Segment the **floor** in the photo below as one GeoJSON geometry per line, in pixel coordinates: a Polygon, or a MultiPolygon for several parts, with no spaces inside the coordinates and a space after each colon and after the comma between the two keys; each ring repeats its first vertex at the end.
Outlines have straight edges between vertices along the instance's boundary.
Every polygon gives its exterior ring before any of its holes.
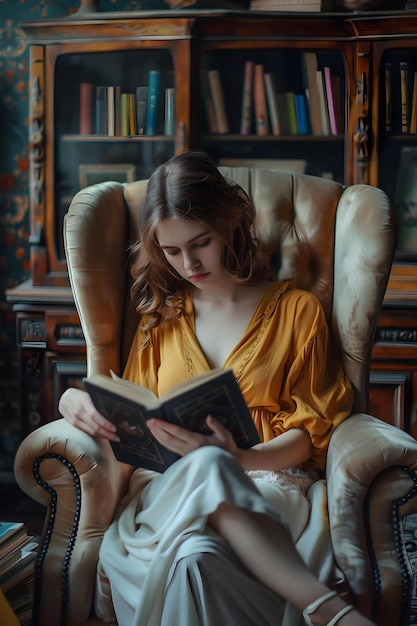
{"type": "Polygon", "coordinates": [[[29,534],[37,536],[41,534],[45,512],[45,507],[34,501],[21,491],[17,485],[11,472],[0,472],[0,521],[16,521],[25,523],[29,534]]]}

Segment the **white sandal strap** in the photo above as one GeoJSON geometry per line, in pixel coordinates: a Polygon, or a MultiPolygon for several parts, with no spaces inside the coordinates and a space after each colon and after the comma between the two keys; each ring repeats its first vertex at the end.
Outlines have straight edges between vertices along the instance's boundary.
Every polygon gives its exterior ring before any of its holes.
{"type": "Polygon", "coordinates": [[[328,626],[336,626],[338,622],[344,615],[353,610],[354,607],[351,605],[347,605],[338,612],[327,625],[328,626]]]}
{"type": "Polygon", "coordinates": [[[333,590],[328,592],[313,602],[304,609],[303,613],[303,617],[307,625],[308,626],[314,626],[311,621],[309,616],[313,613],[323,604],[328,600],[336,596],[338,591],[333,590]]]}

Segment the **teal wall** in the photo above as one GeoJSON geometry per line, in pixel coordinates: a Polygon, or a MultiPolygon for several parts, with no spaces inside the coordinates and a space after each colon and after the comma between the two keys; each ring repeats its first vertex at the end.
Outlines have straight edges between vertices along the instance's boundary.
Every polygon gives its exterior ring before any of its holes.
{"type": "MultiPolygon", "coordinates": [[[[22,21],[64,17],[77,11],[80,5],[80,0],[0,0],[0,226],[0,470],[10,470],[19,438],[19,404],[15,321],[11,307],[6,301],[5,292],[30,277],[29,246],[29,211],[28,98],[29,60],[27,36],[20,26],[22,21]]],[[[169,8],[163,0],[99,0],[100,11],[112,11],[156,9],[169,8]]]]}

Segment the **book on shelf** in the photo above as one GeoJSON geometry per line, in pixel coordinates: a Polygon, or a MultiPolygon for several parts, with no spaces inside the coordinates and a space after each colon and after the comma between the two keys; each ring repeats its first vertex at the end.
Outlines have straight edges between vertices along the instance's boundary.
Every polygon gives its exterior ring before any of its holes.
{"type": "Polygon", "coordinates": [[[410,117],[410,121],[409,132],[413,134],[417,134],[417,72],[414,72],[413,79],[413,83],[411,101],[410,117]]]}
{"type": "Polygon", "coordinates": [[[297,118],[295,100],[295,92],[285,92],[286,107],[289,129],[289,134],[294,135],[298,135],[297,118]]]}
{"type": "Polygon", "coordinates": [[[305,135],[309,134],[309,123],[307,107],[307,101],[304,93],[295,93],[294,96],[295,107],[296,117],[297,133],[300,135],[305,135]]]}
{"type": "Polygon", "coordinates": [[[207,70],[203,70],[200,74],[200,82],[201,98],[203,102],[203,107],[205,112],[208,130],[212,134],[218,134],[218,128],[216,119],[214,111],[214,106],[211,94],[208,72],[207,70]]]}
{"type": "Polygon", "coordinates": [[[273,74],[265,71],[264,75],[266,96],[270,121],[271,123],[272,134],[275,136],[279,136],[281,133],[279,115],[277,96],[277,90],[275,82],[275,78],[273,74]]]}
{"type": "Polygon", "coordinates": [[[164,134],[167,136],[175,136],[175,87],[169,87],[165,89],[165,96],[164,119],[164,134]]]}
{"type": "Polygon", "coordinates": [[[136,97],[136,93],[128,93],[128,108],[129,130],[129,135],[132,136],[137,134],[137,118],[136,97]]]}
{"type": "Polygon", "coordinates": [[[222,134],[227,134],[229,131],[229,125],[227,117],[225,101],[221,79],[219,70],[213,69],[208,71],[208,78],[211,100],[213,107],[215,122],[217,129],[217,133],[222,134]]]}
{"type": "Polygon", "coordinates": [[[127,137],[129,134],[129,94],[126,92],[122,92],[121,95],[121,136],[127,137]]]}
{"type": "Polygon", "coordinates": [[[343,111],[342,88],[342,80],[340,76],[332,74],[331,79],[332,90],[333,100],[337,134],[344,134],[344,116],[343,111]]]}
{"type": "Polygon", "coordinates": [[[265,136],[269,135],[268,118],[268,114],[266,96],[264,74],[264,64],[256,64],[254,70],[254,102],[255,124],[255,128],[257,136],[265,136]]]}
{"type": "Polygon", "coordinates": [[[115,87],[112,85],[107,87],[107,136],[115,136],[116,127],[115,122],[115,113],[116,115],[115,106],[115,87]]]}
{"type": "Polygon", "coordinates": [[[405,60],[400,63],[400,84],[401,106],[401,132],[408,133],[409,128],[408,105],[408,64],[405,60]]]}
{"type": "Polygon", "coordinates": [[[254,69],[254,62],[250,60],[246,60],[244,68],[244,72],[242,96],[241,116],[240,135],[247,135],[251,134],[252,128],[253,106],[253,91],[254,69]]]}
{"type": "Polygon", "coordinates": [[[285,92],[278,92],[276,95],[277,106],[280,123],[280,134],[285,136],[290,134],[290,127],[288,110],[287,103],[287,97],[285,92]]]}
{"type": "Polygon", "coordinates": [[[114,108],[115,124],[114,122],[115,128],[115,135],[120,137],[121,133],[121,85],[114,85],[114,108]]]}
{"type": "Polygon", "coordinates": [[[147,109],[146,112],[146,135],[153,136],[158,133],[158,120],[160,93],[160,70],[150,70],[148,77],[147,109]]]}
{"type": "Polygon", "coordinates": [[[318,136],[324,134],[322,129],[317,86],[316,72],[318,69],[317,53],[310,51],[305,51],[302,56],[304,80],[304,86],[308,93],[309,111],[310,124],[312,134],[318,136]]]}
{"type": "Polygon", "coordinates": [[[95,374],[83,380],[97,410],[117,427],[120,442],[111,442],[115,456],[121,462],[162,472],[180,457],[158,443],[152,436],[146,424],[148,418],[155,417],[197,432],[211,434],[205,422],[209,414],[221,421],[232,433],[237,445],[242,448],[249,448],[260,441],[259,435],[253,421],[232,369],[214,369],[205,374],[195,377],[176,386],[159,400],[151,391],[132,382],[121,379],[112,373],[112,377],[100,374],[95,374]]]}
{"type": "Polygon", "coordinates": [[[136,87],[136,106],[137,128],[137,135],[145,135],[146,129],[146,116],[147,100],[148,86],[142,85],[136,87]]]}
{"type": "Polygon", "coordinates": [[[95,133],[99,135],[107,135],[108,130],[107,109],[107,86],[100,86],[96,87],[95,115],[95,133]]]}
{"type": "Polygon", "coordinates": [[[80,91],[79,96],[79,134],[92,134],[93,125],[93,111],[94,85],[90,82],[81,82],[79,88],[80,91]]]}
{"type": "Polygon", "coordinates": [[[335,104],[333,92],[333,88],[331,70],[329,66],[323,66],[323,78],[324,82],[327,105],[329,121],[330,130],[330,134],[334,135],[338,135],[338,129],[337,124],[335,104]]]}
{"type": "Polygon", "coordinates": [[[322,70],[316,70],[316,78],[317,92],[319,107],[320,120],[322,131],[322,135],[326,136],[330,135],[330,125],[329,118],[328,107],[325,89],[322,70]]]}
{"type": "Polygon", "coordinates": [[[385,128],[386,132],[392,132],[392,66],[391,62],[385,62],[384,70],[385,78],[384,87],[385,85],[385,128]]]}

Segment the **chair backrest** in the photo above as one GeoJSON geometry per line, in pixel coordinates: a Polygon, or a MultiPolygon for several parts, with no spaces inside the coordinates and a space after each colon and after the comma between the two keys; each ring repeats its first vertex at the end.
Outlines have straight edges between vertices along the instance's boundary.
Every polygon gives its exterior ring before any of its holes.
{"type": "MultiPolygon", "coordinates": [[[[344,186],[336,182],[307,175],[252,168],[220,168],[223,174],[242,185],[254,201],[256,212],[255,230],[264,252],[277,271],[277,278],[293,278],[298,286],[316,294],[322,304],[345,370],[355,388],[355,411],[366,411],[371,351],[377,322],[392,264],[395,242],[393,210],[386,194],[379,189],[366,185],[344,186]]],[[[98,371],[108,373],[110,368],[120,373],[123,368],[138,320],[130,301],[130,280],[128,247],[137,237],[137,219],[146,194],[147,180],[124,184],[113,182],[101,183],[82,190],[76,194],[65,217],[64,240],[72,289],[86,340],[88,372],[98,371]]]]}

